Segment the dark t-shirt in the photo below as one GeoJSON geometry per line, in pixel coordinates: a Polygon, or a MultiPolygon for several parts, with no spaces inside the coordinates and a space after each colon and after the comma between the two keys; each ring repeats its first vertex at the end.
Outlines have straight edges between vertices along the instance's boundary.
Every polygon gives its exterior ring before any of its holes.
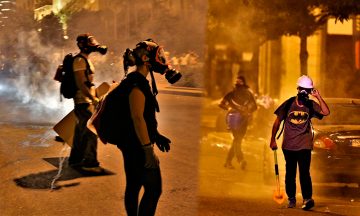
{"type": "MultiPolygon", "coordinates": [[[[320,114],[321,108],[319,104],[312,100],[308,101],[313,104],[313,110],[314,111],[310,112],[309,106],[303,106],[301,107],[297,105],[296,100],[294,100],[287,114],[285,121],[285,127],[283,137],[283,141],[282,148],[286,150],[296,151],[304,149],[313,149],[312,136],[311,121],[310,123],[311,118],[316,117],[314,118],[322,119],[323,115],[320,114]]],[[[275,113],[280,121],[284,120],[285,116],[284,113],[284,109],[287,102],[286,100],[275,112],[275,113]]]]}
{"type": "Polygon", "coordinates": [[[226,94],[224,98],[229,104],[230,106],[235,108],[239,106],[245,106],[249,108],[249,109],[253,111],[256,110],[256,101],[255,100],[252,94],[248,89],[244,87],[245,88],[239,89],[241,90],[235,89],[226,94]],[[254,106],[255,106],[255,107],[251,107],[254,106]]]}

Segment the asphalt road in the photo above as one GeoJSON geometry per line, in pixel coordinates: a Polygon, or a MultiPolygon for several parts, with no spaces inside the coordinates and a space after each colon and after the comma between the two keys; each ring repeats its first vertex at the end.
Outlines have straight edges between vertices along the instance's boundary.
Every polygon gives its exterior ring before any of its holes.
{"type": "MultiPolygon", "coordinates": [[[[98,159],[102,167],[106,169],[107,175],[92,175],[91,173],[76,171],[64,164],[61,177],[55,184],[56,188],[50,193],[52,180],[58,172],[59,154],[64,149],[62,156],[66,156],[66,146],[54,140],[55,134],[51,128],[71,109],[71,101],[59,107],[56,101],[60,97],[55,97],[50,101],[38,101],[34,103],[22,103],[25,97],[19,97],[12,93],[0,93],[1,111],[0,116],[0,214],[5,216],[14,215],[125,215],[124,202],[125,179],[121,152],[113,145],[98,145],[98,159]]],[[[160,165],[163,178],[163,192],[159,202],[156,215],[197,215],[198,169],[200,133],[201,104],[202,99],[198,97],[175,95],[169,92],[157,95],[161,111],[158,115],[159,130],[172,140],[171,149],[169,153],[156,152],[160,159],[160,165]]]]}
{"type": "MultiPolygon", "coordinates": [[[[228,169],[223,167],[232,139],[225,139],[227,132],[223,133],[218,133],[214,132],[217,109],[209,109],[209,101],[204,100],[202,116],[202,139],[199,166],[199,187],[198,212],[200,216],[221,215],[249,215],[253,216],[258,215],[360,215],[360,189],[358,184],[344,184],[337,182],[328,185],[320,183],[314,182],[313,187],[313,198],[315,201],[315,207],[310,211],[304,211],[301,209],[302,199],[300,186],[297,189],[297,209],[287,209],[287,196],[283,204],[277,204],[273,199],[273,190],[276,190],[276,185],[268,185],[264,184],[262,170],[263,163],[261,150],[264,145],[264,139],[258,139],[249,137],[243,141],[242,148],[244,152],[244,157],[248,164],[245,170],[241,170],[240,166],[234,158],[233,163],[235,169],[228,169]]],[[[284,189],[284,177],[280,186],[284,189]]],[[[278,156],[282,154],[280,149],[278,156]]],[[[283,163],[278,166],[285,166],[283,163]]]]}

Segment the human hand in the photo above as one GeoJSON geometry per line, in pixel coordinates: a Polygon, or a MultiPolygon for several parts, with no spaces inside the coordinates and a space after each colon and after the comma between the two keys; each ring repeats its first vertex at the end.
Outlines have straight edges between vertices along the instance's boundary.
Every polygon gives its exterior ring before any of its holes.
{"type": "Polygon", "coordinates": [[[228,107],[228,112],[230,113],[234,113],[238,112],[235,108],[231,107],[228,107]]]}
{"type": "Polygon", "coordinates": [[[99,98],[95,97],[94,98],[92,101],[92,104],[96,107],[99,102],[99,98]]]}
{"type": "Polygon", "coordinates": [[[318,90],[314,88],[312,92],[311,91],[311,95],[317,98],[320,97],[319,91],[318,90]]]}
{"type": "Polygon", "coordinates": [[[167,153],[170,149],[170,145],[168,144],[172,142],[168,139],[168,138],[164,136],[159,133],[158,133],[156,137],[156,144],[161,151],[164,152],[164,149],[167,153]]]}
{"type": "Polygon", "coordinates": [[[270,148],[273,150],[276,150],[278,148],[275,140],[271,140],[270,144],[270,148]]]}
{"type": "Polygon", "coordinates": [[[145,153],[145,157],[146,161],[144,166],[146,167],[144,168],[149,168],[153,169],[158,167],[159,165],[159,160],[157,156],[154,151],[153,147],[151,146],[147,146],[149,147],[143,147],[144,153],[145,153]]]}

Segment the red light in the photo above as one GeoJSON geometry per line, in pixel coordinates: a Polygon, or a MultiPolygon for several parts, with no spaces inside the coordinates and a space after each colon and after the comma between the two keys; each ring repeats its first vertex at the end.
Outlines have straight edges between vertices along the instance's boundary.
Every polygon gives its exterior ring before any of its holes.
{"type": "Polygon", "coordinates": [[[338,149],[337,145],[328,137],[324,136],[319,138],[325,145],[325,149],[332,150],[336,150],[338,149]]]}

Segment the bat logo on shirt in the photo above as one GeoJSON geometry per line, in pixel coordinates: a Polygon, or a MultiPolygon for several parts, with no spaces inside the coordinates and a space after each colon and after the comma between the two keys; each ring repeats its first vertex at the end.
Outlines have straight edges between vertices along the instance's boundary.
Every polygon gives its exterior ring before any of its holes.
{"type": "Polygon", "coordinates": [[[290,122],[294,124],[302,124],[306,122],[307,122],[308,118],[309,118],[309,114],[307,112],[299,111],[294,111],[290,113],[289,112],[288,117],[290,122]]]}

